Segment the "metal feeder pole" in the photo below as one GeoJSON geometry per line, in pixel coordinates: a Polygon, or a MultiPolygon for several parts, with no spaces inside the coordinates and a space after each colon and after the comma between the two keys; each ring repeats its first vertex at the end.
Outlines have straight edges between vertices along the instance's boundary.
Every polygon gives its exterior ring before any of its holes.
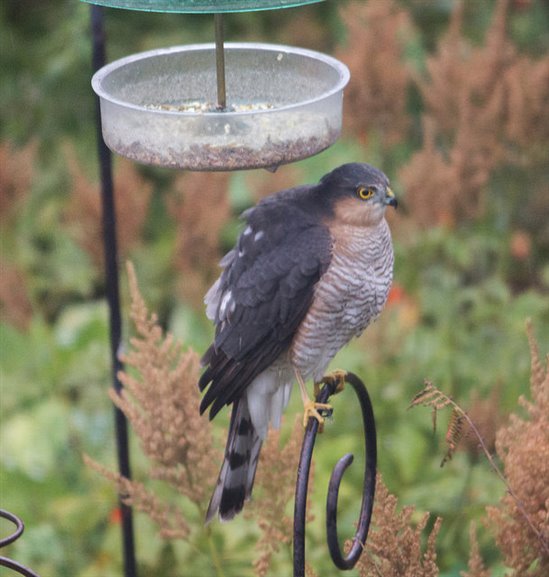
{"type": "Polygon", "coordinates": [[[215,34],[216,56],[217,93],[217,108],[220,110],[226,110],[226,95],[225,72],[224,45],[224,39],[223,18],[221,13],[214,14],[215,34]]]}
{"type": "MultiPolygon", "coordinates": [[[[99,98],[96,95],[96,116],[98,151],[100,170],[105,268],[106,296],[109,310],[112,375],[113,388],[119,395],[122,389],[122,385],[118,378],[118,372],[124,368],[119,358],[122,328],[120,305],[115,203],[112,170],[112,156],[102,137],[99,98]]],[[[137,577],[132,508],[123,503],[119,496],[121,516],[122,541],[125,577],[137,577]]],[[[93,50],[92,61],[94,73],[106,64],[105,39],[103,9],[99,6],[91,5],[91,26],[93,50]]],[[[119,473],[126,478],[131,479],[127,420],[121,410],[114,406],[115,427],[119,473]]]]}

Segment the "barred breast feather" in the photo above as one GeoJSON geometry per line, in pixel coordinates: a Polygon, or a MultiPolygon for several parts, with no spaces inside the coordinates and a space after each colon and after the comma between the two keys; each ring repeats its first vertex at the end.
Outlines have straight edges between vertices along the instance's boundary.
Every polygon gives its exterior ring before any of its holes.
{"type": "Polygon", "coordinates": [[[329,267],[316,285],[312,304],[293,341],[291,349],[291,361],[305,379],[312,376],[317,383],[322,377],[328,364],[339,350],[352,338],[360,335],[365,329],[380,313],[387,299],[392,280],[394,258],[390,232],[386,220],[382,219],[377,226],[368,228],[342,225],[331,229],[334,245],[333,257],[329,267]]]}

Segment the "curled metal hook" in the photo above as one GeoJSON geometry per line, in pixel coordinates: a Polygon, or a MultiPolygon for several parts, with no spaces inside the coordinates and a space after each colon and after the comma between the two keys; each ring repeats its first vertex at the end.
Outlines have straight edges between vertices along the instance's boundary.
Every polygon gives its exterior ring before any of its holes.
{"type": "MultiPolygon", "coordinates": [[[[0,549],[16,541],[22,534],[24,530],[24,525],[21,519],[15,515],[0,508],[0,517],[1,517],[10,521],[15,525],[16,529],[12,534],[0,540],[0,549]]],[[[39,575],[30,569],[17,562],[5,557],[0,556],[0,566],[3,566],[16,572],[25,577],[39,577],[39,575]]]]}
{"type": "MultiPolygon", "coordinates": [[[[339,545],[337,530],[337,506],[340,484],[345,471],[353,461],[353,454],[347,454],[340,459],[334,468],[330,480],[326,508],[327,543],[333,563],[340,569],[345,570],[352,569],[358,561],[366,541],[372,514],[375,489],[377,455],[376,440],[376,432],[372,405],[366,387],[355,374],[347,372],[344,381],[351,385],[359,400],[362,413],[366,455],[361,508],[357,528],[349,553],[345,557],[339,545]]],[[[319,424],[316,419],[310,418],[305,432],[298,469],[294,513],[294,577],[303,577],[305,573],[305,530],[307,495],[311,460],[319,424]]],[[[316,399],[316,403],[326,403],[330,396],[335,393],[336,384],[327,379],[316,399]]]]}

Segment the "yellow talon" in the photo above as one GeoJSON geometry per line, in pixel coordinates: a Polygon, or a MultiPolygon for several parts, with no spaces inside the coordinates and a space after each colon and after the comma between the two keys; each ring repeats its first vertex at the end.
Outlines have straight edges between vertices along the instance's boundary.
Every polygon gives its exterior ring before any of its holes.
{"type": "Polygon", "coordinates": [[[319,425],[318,433],[322,433],[324,426],[324,422],[325,420],[320,411],[332,411],[331,405],[324,403],[318,403],[309,399],[306,401],[304,401],[304,406],[303,427],[306,428],[310,417],[314,418],[318,421],[319,425]]]}
{"type": "MultiPolygon", "coordinates": [[[[347,376],[347,371],[341,369],[337,369],[332,371],[323,377],[321,383],[325,383],[333,386],[334,390],[333,394],[336,394],[342,392],[344,388],[347,376]]],[[[320,385],[315,383],[315,395],[318,394],[317,389],[320,390],[320,385]]]]}
{"type": "MultiPolygon", "coordinates": [[[[324,403],[318,403],[315,401],[310,399],[307,393],[304,381],[299,372],[300,371],[295,370],[296,379],[298,382],[304,407],[303,426],[306,428],[310,417],[316,418],[319,424],[318,432],[323,432],[324,418],[320,412],[323,411],[331,412],[332,408],[331,405],[324,403]]],[[[318,395],[317,384],[315,384],[315,397],[318,395]]]]}

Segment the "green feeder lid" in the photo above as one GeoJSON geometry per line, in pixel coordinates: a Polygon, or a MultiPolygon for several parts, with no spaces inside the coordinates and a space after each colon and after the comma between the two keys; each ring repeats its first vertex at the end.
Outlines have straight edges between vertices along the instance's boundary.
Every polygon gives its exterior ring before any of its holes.
{"type": "Polygon", "coordinates": [[[316,3],[324,0],[82,0],[89,3],[108,7],[157,12],[192,13],[212,13],[235,12],[243,12],[293,7],[316,3]]]}

